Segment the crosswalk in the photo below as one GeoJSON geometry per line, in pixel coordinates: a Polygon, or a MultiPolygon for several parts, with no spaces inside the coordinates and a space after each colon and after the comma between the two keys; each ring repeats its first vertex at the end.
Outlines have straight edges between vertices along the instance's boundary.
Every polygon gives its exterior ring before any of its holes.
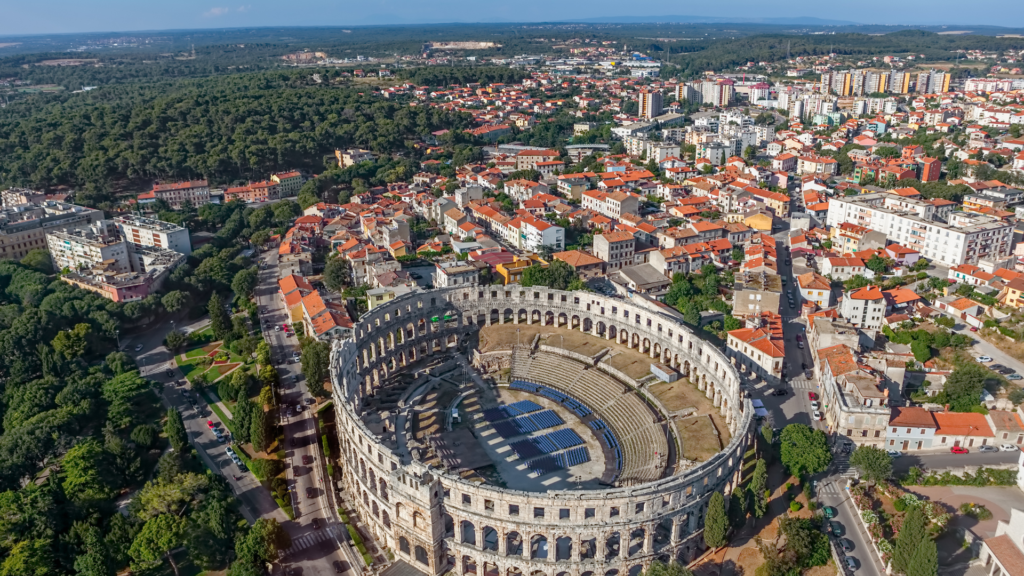
{"type": "Polygon", "coordinates": [[[840,495],[843,491],[836,481],[822,481],[824,482],[819,482],[817,490],[818,495],[840,495]]]}
{"type": "Polygon", "coordinates": [[[336,533],[339,527],[338,525],[333,525],[324,529],[311,532],[303,536],[293,539],[292,546],[283,552],[283,555],[286,556],[297,553],[303,550],[333,537],[336,533]]]}
{"type": "Polygon", "coordinates": [[[792,388],[796,389],[807,390],[816,390],[818,386],[816,381],[809,379],[793,379],[789,381],[792,388]]]}

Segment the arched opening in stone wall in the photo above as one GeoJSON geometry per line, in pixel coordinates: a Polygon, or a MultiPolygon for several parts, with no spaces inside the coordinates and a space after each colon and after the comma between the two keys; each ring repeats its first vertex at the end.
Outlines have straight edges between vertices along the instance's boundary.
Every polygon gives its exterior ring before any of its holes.
{"type": "Polygon", "coordinates": [[[482,530],[483,539],[482,546],[483,550],[498,551],[498,532],[493,527],[485,526],[482,530]]]}
{"type": "Polygon", "coordinates": [[[654,550],[659,551],[669,544],[671,539],[671,533],[673,526],[672,518],[664,518],[655,526],[654,539],[654,550]]]}
{"type": "Polygon", "coordinates": [[[614,532],[606,539],[605,546],[605,560],[610,561],[619,555],[620,540],[621,540],[619,532],[614,532]]]}
{"type": "Polygon", "coordinates": [[[387,528],[391,528],[391,524],[390,517],[387,511],[382,511],[382,521],[385,527],[387,528]]]}
{"type": "Polygon", "coordinates": [[[498,566],[494,563],[490,562],[483,562],[483,576],[499,576],[499,571],[498,566]]]}
{"type": "Polygon", "coordinates": [[[580,560],[590,560],[595,558],[597,553],[597,545],[596,538],[591,538],[589,539],[581,540],[580,545],[580,560]]]}
{"type": "Polygon", "coordinates": [[[546,536],[537,534],[531,537],[530,544],[530,559],[548,559],[548,542],[546,536]]]}
{"type": "Polygon", "coordinates": [[[383,501],[389,502],[389,497],[387,484],[384,479],[380,479],[379,483],[380,489],[380,496],[383,501]]]}
{"type": "Polygon", "coordinates": [[[520,534],[515,531],[511,531],[506,538],[506,543],[507,555],[512,556],[523,556],[523,540],[520,534]]]}
{"type": "Polygon", "coordinates": [[[630,533],[629,542],[629,547],[627,552],[628,556],[632,556],[643,551],[645,537],[646,533],[644,528],[636,528],[630,533]]]}
{"type": "Polygon", "coordinates": [[[476,532],[475,527],[472,522],[466,521],[460,521],[461,538],[462,542],[471,545],[476,545],[476,532]]]}
{"type": "Polygon", "coordinates": [[[555,547],[555,560],[572,560],[572,538],[567,536],[566,536],[556,538],[555,547]]]}
{"type": "Polygon", "coordinates": [[[454,530],[454,522],[453,517],[446,513],[442,517],[443,521],[444,531],[444,536],[447,538],[453,538],[455,533],[454,530]]]}
{"type": "Polygon", "coordinates": [[[372,511],[372,513],[374,517],[379,519],[379,509],[378,505],[375,500],[371,505],[372,511]]]}
{"type": "Polygon", "coordinates": [[[628,573],[628,576],[639,576],[643,570],[643,567],[640,563],[631,567],[628,573]]]}
{"type": "Polygon", "coordinates": [[[429,566],[429,557],[426,550],[421,546],[417,545],[415,548],[415,559],[420,563],[426,566],[429,566]]]}
{"type": "Polygon", "coordinates": [[[462,567],[461,574],[476,574],[476,564],[475,560],[467,555],[462,556],[462,567]]]}
{"type": "Polygon", "coordinates": [[[411,553],[410,544],[407,538],[402,535],[399,539],[399,549],[401,553],[407,554],[407,555],[411,553]]]}

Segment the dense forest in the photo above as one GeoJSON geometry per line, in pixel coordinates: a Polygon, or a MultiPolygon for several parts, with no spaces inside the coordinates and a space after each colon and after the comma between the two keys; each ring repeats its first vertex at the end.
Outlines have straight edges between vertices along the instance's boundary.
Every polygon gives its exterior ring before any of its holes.
{"type": "Polygon", "coordinates": [[[110,200],[110,192],[128,183],[145,188],[155,179],[209,178],[219,182],[266,178],[271,171],[302,168],[317,171],[324,167],[323,158],[338,148],[358,146],[381,152],[415,152],[411,142],[439,129],[462,129],[470,126],[469,115],[448,113],[433,107],[411,107],[348,88],[332,87],[312,81],[312,71],[277,71],[151,84],[116,85],[80,94],[55,97],[48,104],[45,97],[22,100],[0,111],[0,153],[6,160],[0,168],[0,184],[42,187],[68,185],[80,188],[94,205],[110,200]]]}

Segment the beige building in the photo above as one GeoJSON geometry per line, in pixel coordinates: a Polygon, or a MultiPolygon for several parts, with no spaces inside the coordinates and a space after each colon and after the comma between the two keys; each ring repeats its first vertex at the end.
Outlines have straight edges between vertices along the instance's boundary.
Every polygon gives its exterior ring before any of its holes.
{"type": "Polygon", "coordinates": [[[137,199],[140,204],[146,204],[161,200],[165,202],[173,209],[180,209],[187,203],[197,208],[210,202],[210,189],[207,180],[196,180],[163,184],[156,184],[150,192],[138,195],[137,199]]]}
{"type": "Polygon", "coordinates": [[[128,242],[136,246],[152,247],[168,249],[188,256],[192,253],[188,229],[169,223],[158,220],[132,215],[127,215],[114,218],[115,224],[119,227],[122,237],[128,242]]]}
{"type": "Polygon", "coordinates": [[[59,270],[67,269],[73,271],[104,264],[106,271],[118,274],[130,272],[132,268],[127,243],[122,239],[110,221],[101,221],[86,228],[55,231],[47,234],[46,238],[54,269],[59,270]]]}
{"type": "Polygon", "coordinates": [[[594,236],[593,248],[595,256],[607,263],[606,272],[616,271],[634,264],[635,250],[635,239],[633,235],[624,231],[615,231],[594,236]]]}
{"type": "Polygon", "coordinates": [[[852,349],[845,345],[838,345],[818,351],[819,362],[817,366],[821,388],[819,408],[829,432],[845,436],[858,445],[868,445],[882,448],[886,447],[886,431],[891,415],[888,399],[889,390],[881,376],[860,366],[852,349]]]}
{"type": "Polygon", "coordinates": [[[80,206],[49,200],[35,204],[26,204],[4,208],[0,212],[0,259],[19,260],[32,250],[47,248],[46,233],[88,226],[104,219],[102,211],[80,206]]]}
{"type": "Polygon", "coordinates": [[[274,174],[269,179],[278,185],[280,197],[290,197],[297,196],[304,183],[304,180],[300,172],[296,171],[274,174]]]}

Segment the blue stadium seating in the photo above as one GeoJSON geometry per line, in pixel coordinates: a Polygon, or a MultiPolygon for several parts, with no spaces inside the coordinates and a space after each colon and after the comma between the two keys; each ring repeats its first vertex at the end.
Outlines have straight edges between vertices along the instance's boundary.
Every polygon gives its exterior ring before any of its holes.
{"type": "Polygon", "coordinates": [[[543,409],[541,406],[529,400],[522,400],[508,405],[507,408],[512,411],[513,414],[526,414],[543,409]]]}
{"type": "Polygon", "coordinates": [[[545,438],[551,441],[560,449],[566,449],[583,444],[583,439],[573,430],[569,428],[565,428],[545,435],[545,438]]]}
{"type": "Polygon", "coordinates": [[[531,419],[536,424],[534,430],[538,430],[558,426],[564,423],[562,419],[554,412],[550,410],[540,411],[529,416],[522,416],[516,419],[531,419]]]}

